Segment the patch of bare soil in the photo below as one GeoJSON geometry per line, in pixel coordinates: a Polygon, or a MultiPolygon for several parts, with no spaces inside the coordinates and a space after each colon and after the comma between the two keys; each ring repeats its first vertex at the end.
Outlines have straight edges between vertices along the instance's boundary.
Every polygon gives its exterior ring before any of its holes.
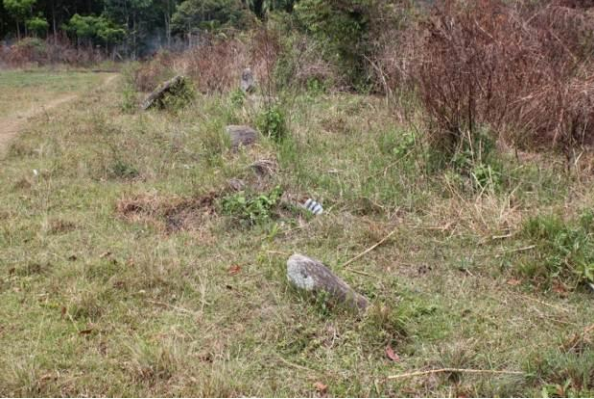
{"type": "Polygon", "coordinates": [[[194,230],[200,227],[205,218],[215,214],[215,203],[218,195],[213,192],[203,196],[188,198],[164,197],[153,195],[142,195],[131,198],[126,198],[122,199],[117,203],[116,208],[117,214],[123,219],[132,222],[142,222],[151,224],[168,233],[185,230],[194,230]]]}

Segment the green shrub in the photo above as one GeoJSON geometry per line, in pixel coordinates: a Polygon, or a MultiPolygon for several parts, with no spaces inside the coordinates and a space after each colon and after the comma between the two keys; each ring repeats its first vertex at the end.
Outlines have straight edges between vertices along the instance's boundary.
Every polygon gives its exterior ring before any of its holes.
{"type": "Polygon", "coordinates": [[[111,175],[116,178],[125,179],[131,179],[137,177],[139,173],[138,169],[134,166],[124,161],[118,157],[114,161],[109,170],[111,175]]]}
{"type": "Polygon", "coordinates": [[[230,97],[229,98],[230,102],[234,107],[239,108],[243,106],[245,102],[246,98],[246,94],[240,89],[235,89],[230,93],[230,97]]]}
{"type": "Polygon", "coordinates": [[[43,36],[48,32],[49,24],[46,19],[41,16],[36,16],[26,21],[26,26],[29,31],[33,33],[37,36],[43,36]]]}
{"type": "Polygon", "coordinates": [[[522,270],[531,277],[543,279],[549,284],[556,280],[575,286],[581,283],[594,282],[594,226],[592,222],[593,217],[592,212],[588,211],[577,220],[565,221],[557,215],[538,216],[528,219],[523,225],[522,234],[532,242],[537,247],[530,259],[522,264],[522,270]]]}
{"type": "Polygon", "coordinates": [[[271,105],[261,112],[257,119],[257,125],[262,134],[277,142],[279,142],[286,138],[288,134],[288,129],[284,110],[278,105],[271,105]]]}
{"type": "Polygon", "coordinates": [[[360,330],[363,340],[371,346],[380,347],[384,347],[387,345],[396,346],[407,340],[408,333],[405,325],[408,319],[401,309],[381,303],[375,303],[369,309],[364,320],[360,325],[360,330]]]}
{"type": "Polygon", "coordinates": [[[594,393],[594,349],[589,345],[578,351],[572,351],[550,350],[544,353],[539,353],[533,358],[529,360],[528,371],[542,382],[542,386],[540,394],[543,397],[591,397],[594,393]]]}
{"type": "Polygon", "coordinates": [[[252,225],[261,224],[271,219],[274,215],[274,211],[283,193],[283,189],[277,186],[267,194],[262,194],[256,195],[243,192],[237,193],[223,198],[221,202],[222,213],[236,218],[242,222],[252,225]]]}
{"type": "Polygon", "coordinates": [[[199,133],[203,151],[202,154],[210,165],[217,165],[220,161],[220,157],[231,145],[229,136],[224,133],[224,129],[219,120],[214,120],[209,122],[208,122],[200,129],[199,133]]]}
{"type": "Polygon", "coordinates": [[[121,110],[126,113],[133,113],[134,110],[138,109],[137,94],[133,87],[129,83],[125,83],[121,93],[122,99],[120,106],[121,110]]]}
{"type": "Polygon", "coordinates": [[[337,2],[322,0],[303,0],[295,5],[295,12],[298,21],[308,35],[320,44],[320,48],[324,49],[324,57],[333,64],[339,66],[354,88],[362,79],[365,68],[364,58],[369,47],[368,42],[370,15],[373,8],[374,2],[370,0],[348,0],[337,2]]]}
{"type": "Polygon", "coordinates": [[[188,78],[183,78],[180,83],[172,87],[157,103],[157,108],[166,109],[170,111],[177,111],[186,107],[192,103],[195,98],[195,90],[188,78]]]}
{"type": "MultiPolygon", "coordinates": [[[[473,133],[469,133],[460,140],[457,147],[449,160],[449,165],[458,173],[462,176],[470,179],[470,184],[474,190],[497,189],[503,184],[503,174],[502,165],[496,157],[494,141],[486,130],[478,130],[473,133]]],[[[434,151],[443,151],[443,149],[438,148],[434,148],[434,151]]],[[[449,154],[443,154],[447,158],[449,154]]]]}

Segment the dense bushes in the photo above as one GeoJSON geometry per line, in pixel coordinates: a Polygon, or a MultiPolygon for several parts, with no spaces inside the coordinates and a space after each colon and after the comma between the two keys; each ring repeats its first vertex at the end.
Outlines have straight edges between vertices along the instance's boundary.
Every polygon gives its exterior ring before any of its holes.
{"type": "Polygon", "coordinates": [[[159,84],[173,76],[173,64],[174,66],[172,55],[166,51],[158,52],[153,59],[142,64],[137,64],[132,68],[131,75],[135,88],[142,92],[148,92],[154,90],[159,84]]]}
{"type": "Polygon", "coordinates": [[[497,0],[481,0],[471,5],[453,0],[446,0],[439,3],[419,31],[421,47],[413,60],[412,77],[429,117],[437,146],[453,154],[468,134],[474,134],[487,125],[494,133],[519,145],[534,147],[540,145],[557,148],[569,156],[577,146],[591,144],[594,134],[593,94],[591,56],[593,18],[591,13],[554,3],[528,7],[497,0]]]}
{"type": "Polygon", "coordinates": [[[68,40],[51,38],[46,40],[37,38],[26,38],[10,46],[0,44],[0,66],[10,67],[40,66],[57,64],[74,65],[79,66],[96,64],[104,60],[104,55],[95,49],[91,48],[76,48],[71,45],[68,40]]]}
{"type": "MultiPolygon", "coordinates": [[[[220,39],[215,37],[203,38],[203,44],[181,53],[171,53],[167,51],[159,51],[152,60],[138,65],[133,74],[134,86],[141,91],[149,91],[153,89],[164,80],[176,74],[182,74],[190,77],[198,90],[203,93],[220,93],[238,87],[242,70],[247,67],[254,65],[258,76],[264,78],[266,74],[262,70],[262,63],[266,56],[274,58],[273,54],[260,54],[255,51],[256,45],[262,46],[261,41],[256,41],[249,36],[242,38],[220,39]]],[[[270,62],[274,63],[274,59],[270,62]]]]}
{"type": "Polygon", "coordinates": [[[562,151],[571,159],[578,147],[594,144],[594,69],[591,62],[594,45],[594,8],[589,2],[574,0],[553,0],[542,2],[483,0],[471,3],[459,0],[441,0],[428,7],[407,1],[350,0],[342,2],[303,0],[295,3],[292,13],[281,12],[271,15],[261,28],[222,39],[218,36],[202,36],[200,45],[182,54],[160,54],[136,73],[136,87],[146,92],[174,72],[190,76],[202,93],[223,92],[236,87],[242,70],[249,66],[266,95],[274,95],[279,89],[304,88],[375,91],[388,94],[406,90],[419,99],[426,113],[432,144],[451,157],[476,141],[475,136],[488,132],[497,140],[503,140],[520,148],[551,148],[562,151]]]}
{"type": "Polygon", "coordinates": [[[324,58],[339,66],[344,75],[354,84],[364,77],[364,57],[366,53],[365,46],[369,29],[369,14],[372,7],[372,0],[350,0],[338,2],[319,0],[303,0],[296,5],[295,10],[297,21],[314,40],[322,46],[324,58]]]}
{"type": "MultiPolygon", "coordinates": [[[[298,86],[303,87],[314,84],[320,87],[354,90],[376,86],[372,78],[377,75],[377,67],[372,60],[377,47],[374,36],[390,24],[399,20],[403,7],[392,7],[403,1],[354,0],[331,2],[315,0],[302,0],[295,4],[292,14],[285,12],[286,7],[281,7],[279,12],[269,15],[263,26],[246,33],[226,31],[224,35],[200,33],[199,44],[176,58],[176,68],[185,74],[193,77],[202,92],[225,91],[234,85],[244,67],[250,66],[268,92],[274,91],[272,86],[285,88],[298,86]]],[[[401,28],[398,22],[397,30],[401,28]]]]}

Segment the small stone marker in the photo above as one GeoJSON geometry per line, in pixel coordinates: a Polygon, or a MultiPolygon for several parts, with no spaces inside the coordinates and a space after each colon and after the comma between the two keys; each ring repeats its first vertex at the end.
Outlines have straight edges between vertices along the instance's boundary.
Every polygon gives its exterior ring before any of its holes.
{"type": "Polygon", "coordinates": [[[231,140],[231,146],[234,151],[238,150],[240,146],[248,146],[253,144],[257,141],[258,137],[258,132],[250,127],[249,126],[235,125],[230,125],[226,127],[226,131],[229,136],[231,140]]]}
{"type": "Polygon", "coordinates": [[[247,68],[242,71],[240,86],[241,90],[245,93],[251,93],[255,91],[255,84],[253,74],[250,68],[247,68]]]}
{"type": "Polygon", "coordinates": [[[363,311],[368,307],[369,301],[364,297],[356,292],[345,282],[334,274],[324,265],[320,262],[316,260],[300,254],[294,254],[287,260],[287,277],[290,283],[297,288],[316,294],[322,292],[328,293],[335,300],[348,306],[363,311]]]}
{"type": "Polygon", "coordinates": [[[270,176],[274,174],[278,166],[276,162],[272,160],[266,159],[260,159],[251,164],[250,166],[255,172],[259,177],[265,177],[270,176]]]}
{"type": "Polygon", "coordinates": [[[235,178],[231,178],[233,179],[228,180],[227,184],[229,188],[233,191],[239,192],[240,191],[244,189],[246,185],[245,181],[235,178]]]}
{"type": "Polygon", "coordinates": [[[154,105],[159,100],[165,96],[165,94],[169,92],[179,86],[184,84],[185,76],[178,75],[173,78],[161,84],[151,93],[147,97],[143,103],[142,102],[141,109],[144,111],[148,109],[154,105]]]}

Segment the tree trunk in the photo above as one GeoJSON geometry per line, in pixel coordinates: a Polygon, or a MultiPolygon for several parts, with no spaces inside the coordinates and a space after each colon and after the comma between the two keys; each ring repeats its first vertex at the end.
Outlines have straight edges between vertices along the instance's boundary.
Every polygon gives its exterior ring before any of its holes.
{"type": "Polygon", "coordinates": [[[54,44],[57,44],[58,37],[57,36],[57,27],[55,11],[55,1],[52,1],[52,24],[54,40],[54,44]]]}
{"type": "Polygon", "coordinates": [[[165,13],[164,14],[165,24],[167,47],[169,50],[171,47],[171,1],[167,0],[167,8],[165,13]]]}

